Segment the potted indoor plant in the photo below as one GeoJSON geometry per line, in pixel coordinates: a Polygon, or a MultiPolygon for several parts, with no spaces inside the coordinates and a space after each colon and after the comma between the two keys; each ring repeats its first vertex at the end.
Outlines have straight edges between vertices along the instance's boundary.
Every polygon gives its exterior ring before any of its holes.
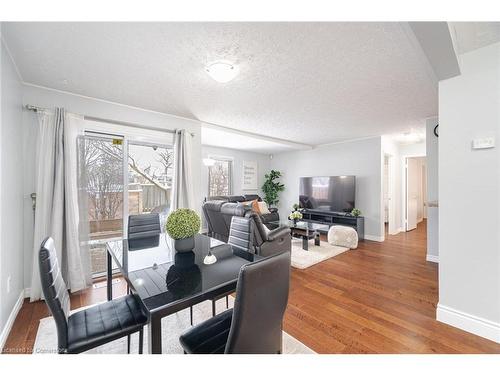
{"type": "Polygon", "coordinates": [[[199,232],[201,224],[200,218],[196,212],[190,209],[181,208],[174,211],[168,216],[166,224],[166,230],[169,235],[174,241],[175,250],[179,252],[185,252],[190,251],[195,247],[194,235],[199,232]]]}
{"type": "Polygon", "coordinates": [[[283,191],[285,188],[284,184],[280,183],[278,180],[281,176],[281,171],[271,170],[270,173],[265,175],[265,181],[262,187],[262,191],[264,192],[264,201],[267,203],[269,207],[276,206],[279,202],[279,193],[283,191]]]}
{"type": "Polygon", "coordinates": [[[353,208],[352,212],[351,210],[351,215],[355,217],[357,217],[361,215],[362,214],[361,210],[357,208],[353,208]]]}
{"type": "Polygon", "coordinates": [[[299,211],[294,211],[289,215],[289,219],[292,220],[293,220],[294,224],[296,224],[298,220],[302,219],[303,216],[301,212],[299,211]]]}

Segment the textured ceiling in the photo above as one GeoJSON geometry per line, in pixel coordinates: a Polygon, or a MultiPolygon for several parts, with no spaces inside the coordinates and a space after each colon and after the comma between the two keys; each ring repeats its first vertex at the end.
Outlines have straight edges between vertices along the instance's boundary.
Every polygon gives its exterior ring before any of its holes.
{"type": "Polygon", "coordinates": [[[3,35],[25,82],[195,119],[249,132],[314,145],[362,137],[405,131],[421,125],[423,119],[437,114],[437,84],[428,73],[428,67],[399,23],[8,23],[3,25],[3,35]],[[240,73],[236,79],[226,84],[215,83],[204,71],[205,64],[220,59],[230,60],[239,65],[240,73]]]}

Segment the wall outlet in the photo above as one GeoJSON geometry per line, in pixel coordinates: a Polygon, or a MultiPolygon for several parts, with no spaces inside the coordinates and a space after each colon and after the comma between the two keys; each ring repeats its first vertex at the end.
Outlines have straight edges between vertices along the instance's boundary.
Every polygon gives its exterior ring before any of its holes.
{"type": "Polygon", "coordinates": [[[11,289],[11,278],[10,274],[7,278],[6,286],[7,292],[8,293],[10,293],[11,289]]]}

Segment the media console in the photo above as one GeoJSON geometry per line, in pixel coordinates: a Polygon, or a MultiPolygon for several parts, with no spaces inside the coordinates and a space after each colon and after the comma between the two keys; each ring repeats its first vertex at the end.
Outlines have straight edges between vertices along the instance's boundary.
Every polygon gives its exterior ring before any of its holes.
{"type": "Polygon", "coordinates": [[[364,239],[364,217],[358,216],[344,215],[332,212],[316,210],[307,209],[301,212],[303,216],[302,220],[304,221],[323,224],[331,226],[335,225],[339,225],[351,227],[355,229],[358,234],[359,239],[362,240],[364,239]]]}

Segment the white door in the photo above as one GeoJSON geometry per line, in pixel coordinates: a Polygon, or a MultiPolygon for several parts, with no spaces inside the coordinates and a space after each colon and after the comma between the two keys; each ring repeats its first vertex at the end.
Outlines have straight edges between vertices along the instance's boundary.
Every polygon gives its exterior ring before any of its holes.
{"type": "Polygon", "coordinates": [[[406,232],[417,228],[417,223],[418,199],[419,195],[420,183],[419,175],[421,172],[419,168],[419,162],[414,158],[407,158],[406,171],[406,232]]]}

